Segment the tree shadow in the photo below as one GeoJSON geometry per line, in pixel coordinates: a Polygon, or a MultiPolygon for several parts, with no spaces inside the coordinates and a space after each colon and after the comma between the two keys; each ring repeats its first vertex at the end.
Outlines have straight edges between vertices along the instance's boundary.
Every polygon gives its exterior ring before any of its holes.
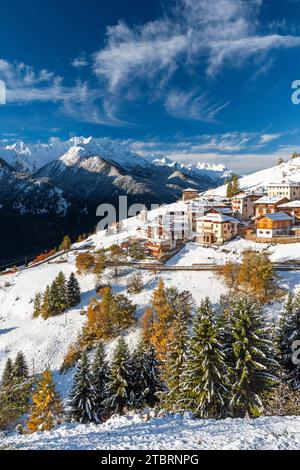
{"type": "Polygon", "coordinates": [[[8,334],[9,333],[14,330],[18,328],[19,327],[11,327],[13,328],[1,329],[0,330],[0,335],[8,334]]]}

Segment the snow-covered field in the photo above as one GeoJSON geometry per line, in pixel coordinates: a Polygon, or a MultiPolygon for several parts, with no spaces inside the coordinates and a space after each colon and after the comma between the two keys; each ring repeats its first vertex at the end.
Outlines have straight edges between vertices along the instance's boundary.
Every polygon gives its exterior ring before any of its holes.
{"type": "Polygon", "coordinates": [[[218,450],[247,450],[300,450],[300,417],[265,417],[254,420],[250,419],[228,419],[219,421],[192,419],[189,414],[182,416],[178,415],[156,418],[151,418],[147,423],[142,415],[115,417],[100,425],[93,425],[65,424],[49,432],[35,434],[27,436],[14,435],[0,438],[0,446],[9,448],[39,450],[90,450],[94,449],[109,450],[136,450],[140,449],[149,450],[199,450],[203,449],[218,450]]]}

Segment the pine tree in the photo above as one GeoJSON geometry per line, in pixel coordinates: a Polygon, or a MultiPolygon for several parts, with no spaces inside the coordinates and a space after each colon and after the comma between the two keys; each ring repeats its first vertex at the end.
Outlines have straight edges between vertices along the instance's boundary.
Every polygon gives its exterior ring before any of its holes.
{"type": "Polygon", "coordinates": [[[62,405],[58,394],[55,389],[51,372],[48,368],[42,375],[42,376],[38,383],[36,392],[33,394],[32,399],[33,403],[30,417],[27,422],[27,427],[29,432],[32,433],[39,431],[49,431],[59,422],[62,412],[62,405]]]}
{"type": "Polygon", "coordinates": [[[114,353],[113,359],[110,371],[110,376],[108,386],[108,397],[105,401],[106,408],[109,412],[122,414],[126,408],[130,407],[131,390],[132,392],[131,383],[131,377],[132,373],[131,366],[131,362],[128,348],[123,338],[121,338],[118,343],[114,353]]]}
{"type": "Polygon", "coordinates": [[[21,379],[23,380],[28,378],[29,377],[28,366],[26,362],[24,354],[21,351],[17,354],[13,369],[13,372],[14,378],[21,379]]]}
{"type": "Polygon", "coordinates": [[[100,422],[98,414],[97,398],[93,384],[88,361],[87,353],[85,351],[82,356],[76,373],[74,378],[74,382],[70,397],[70,416],[77,421],[81,423],[95,422],[96,423],[100,422]]]}
{"type": "Polygon", "coordinates": [[[153,408],[159,401],[158,395],[162,390],[161,374],[159,369],[159,365],[154,347],[148,345],[143,341],[140,342],[133,355],[132,362],[132,386],[133,394],[131,395],[133,398],[131,405],[134,408],[140,408],[146,405],[153,408]]]}
{"type": "Polygon", "coordinates": [[[76,307],[81,301],[81,292],[78,280],[76,278],[74,273],[72,272],[67,283],[66,288],[66,294],[67,304],[68,308],[76,307]]]}
{"type": "Polygon", "coordinates": [[[34,301],[33,318],[36,318],[40,316],[42,311],[42,295],[41,293],[37,293],[35,296],[34,301]]]}
{"type": "Polygon", "coordinates": [[[14,375],[14,369],[12,360],[9,358],[8,357],[2,376],[1,385],[1,389],[3,389],[9,387],[12,383],[12,382],[14,375]]]}
{"type": "Polygon", "coordinates": [[[262,396],[271,391],[276,381],[276,375],[277,363],[273,358],[275,356],[270,339],[270,333],[264,318],[261,305],[245,295],[241,295],[232,301],[231,308],[232,329],[233,341],[232,345],[234,358],[234,381],[231,392],[230,407],[233,415],[237,417],[253,416],[257,416],[263,411],[262,396]]]}
{"type": "Polygon", "coordinates": [[[105,414],[104,400],[107,398],[107,388],[109,376],[109,372],[107,363],[105,357],[104,347],[102,342],[100,342],[97,348],[93,364],[92,373],[92,384],[94,388],[95,393],[97,402],[97,416],[101,419],[105,414]]]}
{"type": "Polygon", "coordinates": [[[143,278],[141,274],[140,273],[136,273],[128,280],[127,287],[128,293],[133,294],[137,294],[141,292],[143,288],[144,283],[143,282],[143,278]]]}
{"type": "Polygon", "coordinates": [[[219,418],[224,415],[228,392],[228,370],[225,362],[225,358],[217,331],[216,325],[214,321],[212,307],[209,298],[202,302],[194,320],[193,331],[193,335],[191,339],[186,366],[182,381],[183,399],[183,403],[186,408],[192,410],[201,418],[219,418]]]}

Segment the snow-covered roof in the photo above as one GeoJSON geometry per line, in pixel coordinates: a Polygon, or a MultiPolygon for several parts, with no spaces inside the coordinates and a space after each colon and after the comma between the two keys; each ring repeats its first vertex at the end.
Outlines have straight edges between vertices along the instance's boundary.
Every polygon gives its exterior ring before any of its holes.
{"type": "Polygon", "coordinates": [[[193,188],[186,188],[188,189],[184,189],[183,192],[194,192],[198,193],[199,191],[193,188]]]}
{"type": "Polygon", "coordinates": [[[300,186],[300,182],[293,181],[290,181],[286,182],[277,182],[279,183],[273,182],[268,184],[268,187],[293,187],[300,186]]]}
{"type": "Polygon", "coordinates": [[[199,221],[204,221],[221,222],[225,222],[240,223],[239,220],[236,219],[227,215],[221,213],[211,212],[210,212],[206,214],[206,215],[196,219],[199,221]]]}
{"type": "Polygon", "coordinates": [[[279,196],[263,196],[254,202],[254,204],[275,204],[285,199],[285,197],[279,196]]]}
{"type": "Polygon", "coordinates": [[[280,205],[277,207],[284,208],[300,208],[300,200],[296,200],[294,201],[290,201],[286,203],[280,205]]]}
{"type": "Polygon", "coordinates": [[[283,212],[274,212],[276,213],[266,214],[262,217],[265,217],[271,220],[276,221],[293,220],[293,218],[287,214],[283,212]]]}

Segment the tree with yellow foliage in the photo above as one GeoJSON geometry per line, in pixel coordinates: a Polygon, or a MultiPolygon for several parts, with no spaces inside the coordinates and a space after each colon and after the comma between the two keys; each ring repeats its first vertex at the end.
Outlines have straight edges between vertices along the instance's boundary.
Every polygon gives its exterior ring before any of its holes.
{"type": "Polygon", "coordinates": [[[171,305],[169,304],[166,290],[165,285],[163,280],[160,280],[158,287],[153,293],[151,301],[151,305],[154,311],[155,317],[152,328],[153,329],[153,333],[151,338],[151,342],[155,348],[157,352],[158,359],[161,361],[165,358],[168,342],[169,344],[172,334],[172,330],[170,327],[172,323],[174,311],[171,305]]]}
{"type": "Polygon", "coordinates": [[[59,420],[62,413],[62,407],[59,395],[56,391],[51,372],[48,368],[43,373],[41,378],[38,383],[37,388],[32,397],[33,404],[32,407],[31,414],[27,422],[28,433],[33,433],[39,431],[50,431],[55,425],[59,423],[59,420]]]}

